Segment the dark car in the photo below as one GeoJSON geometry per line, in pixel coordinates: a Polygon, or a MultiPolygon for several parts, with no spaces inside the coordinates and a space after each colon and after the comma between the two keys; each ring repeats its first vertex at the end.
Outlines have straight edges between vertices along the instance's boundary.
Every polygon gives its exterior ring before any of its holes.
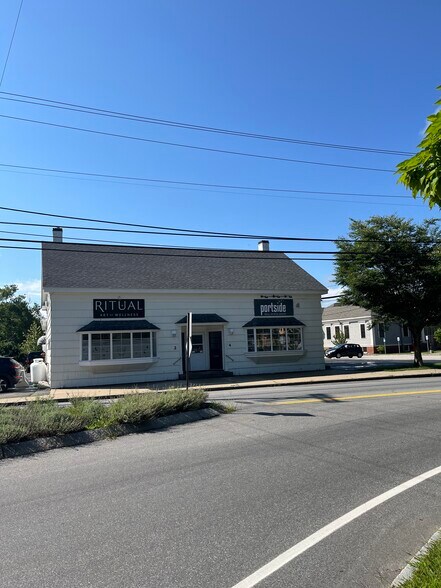
{"type": "Polygon", "coordinates": [[[355,356],[359,358],[363,357],[363,350],[361,346],[357,344],[345,343],[336,346],[326,351],[325,357],[330,358],[336,358],[347,357],[351,358],[355,356]]]}
{"type": "Polygon", "coordinates": [[[15,359],[7,357],[0,357],[0,392],[6,392],[8,388],[12,388],[21,380],[23,367],[15,359]]]}

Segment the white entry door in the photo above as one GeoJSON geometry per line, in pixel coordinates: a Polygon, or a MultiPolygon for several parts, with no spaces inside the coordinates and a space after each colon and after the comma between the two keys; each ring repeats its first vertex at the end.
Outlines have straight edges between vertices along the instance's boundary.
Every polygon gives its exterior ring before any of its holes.
{"type": "Polygon", "coordinates": [[[192,351],[190,361],[190,371],[198,371],[205,370],[209,369],[208,362],[208,352],[207,337],[207,333],[193,333],[192,338],[192,351]]]}

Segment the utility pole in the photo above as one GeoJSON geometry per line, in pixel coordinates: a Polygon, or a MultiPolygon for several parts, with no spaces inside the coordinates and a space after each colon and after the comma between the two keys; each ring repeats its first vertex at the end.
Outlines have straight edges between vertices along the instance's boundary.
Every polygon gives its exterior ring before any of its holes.
{"type": "Polygon", "coordinates": [[[186,378],[186,387],[187,393],[189,388],[189,382],[190,362],[190,358],[192,350],[192,314],[190,311],[187,315],[187,329],[186,333],[185,356],[186,378]]]}

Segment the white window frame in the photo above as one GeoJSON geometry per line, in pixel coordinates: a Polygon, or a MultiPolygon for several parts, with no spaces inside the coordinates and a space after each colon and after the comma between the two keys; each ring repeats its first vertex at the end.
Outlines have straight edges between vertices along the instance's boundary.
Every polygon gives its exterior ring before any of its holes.
{"type": "Polygon", "coordinates": [[[249,327],[246,328],[246,340],[247,350],[248,354],[275,354],[279,353],[281,354],[304,353],[304,344],[303,327],[297,326],[281,326],[249,327]],[[278,349],[276,350],[273,349],[273,343],[272,330],[274,329],[295,329],[300,332],[301,340],[301,346],[296,349],[288,349],[288,333],[286,336],[285,349],[281,350],[278,349]],[[270,337],[271,349],[265,351],[261,350],[257,350],[257,330],[266,330],[270,329],[270,337]],[[248,331],[253,330],[254,346],[253,352],[248,349],[248,331]]]}
{"type": "Polygon", "coordinates": [[[79,341],[80,351],[80,359],[79,363],[82,365],[106,365],[113,364],[136,363],[147,363],[157,361],[158,357],[157,355],[153,355],[153,351],[155,348],[157,354],[157,345],[156,330],[141,330],[129,331],[125,330],[105,331],[91,331],[81,332],[79,341]],[[92,335],[102,335],[105,334],[110,335],[110,358],[103,360],[91,360],[92,354],[92,335]],[[130,347],[131,355],[129,358],[115,359],[113,357],[113,334],[121,334],[119,333],[130,334],[130,347]],[[137,333],[150,333],[150,356],[135,358],[133,356],[133,335],[137,333]],[[87,334],[88,340],[88,358],[83,360],[83,336],[87,334]],[[155,337],[155,343],[152,342],[155,337]]]}

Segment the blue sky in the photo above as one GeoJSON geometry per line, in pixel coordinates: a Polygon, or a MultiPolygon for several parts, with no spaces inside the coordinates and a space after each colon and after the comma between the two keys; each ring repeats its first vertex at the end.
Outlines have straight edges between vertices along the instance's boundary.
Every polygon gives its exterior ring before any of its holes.
{"type": "MultiPolygon", "coordinates": [[[[437,0],[372,2],[313,0],[309,2],[228,0],[209,2],[202,0],[177,1],[47,0],[43,3],[25,0],[1,90],[171,120],[323,142],[412,151],[421,138],[426,116],[433,112],[439,80],[441,3],[437,0]]],[[[13,173],[0,168],[0,202],[5,206],[130,222],[229,232],[335,238],[346,234],[350,219],[394,213],[417,220],[439,216],[439,210],[430,211],[421,201],[414,201],[391,173],[316,166],[197,151],[41,126],[0,117],[0,163],[174,180],[304,190],[399,195],[404,198],[370,198],[268,193],[172,188],[150,183],[95,181],[50,174],[13,173]]],[[[281,157],[391,169],[402,157],[269,142],[110,119],[0,100],[0,114],[41,120],[167,141],[281,157]]],[[[40,277],[40,257],[37,252],[0,250],[0,284],[17,283],[35,299],[40,277]]],[[[0,5],[0,68],[4,64],[20,0],[8,0],[0,5]]],[[[142,243],[200,246],[214,246],[213,240],[146,235],[123,235],[122,240],[142,243]]],[[[308,261],[300,264],[326,285],[332,287],[332,262],[308,261]]],[[[1,211],[0,220],[14,222],[52,222],[25,215],[1,211]]],[[[272,249],[329,249],[329,246],[272,242],[272,249]]],[[[66,230],[65,236],[114,239],[114,234],[66,230]]],[[[50,229],[25,229],[7,225],[0,229],[50,235],[50,229]]],[[[238,247],[238,241],[218,240],[216,247],[238,247]]],[[[256,241],[242,241],[241,247],[255,249],[256,241]]]]}

